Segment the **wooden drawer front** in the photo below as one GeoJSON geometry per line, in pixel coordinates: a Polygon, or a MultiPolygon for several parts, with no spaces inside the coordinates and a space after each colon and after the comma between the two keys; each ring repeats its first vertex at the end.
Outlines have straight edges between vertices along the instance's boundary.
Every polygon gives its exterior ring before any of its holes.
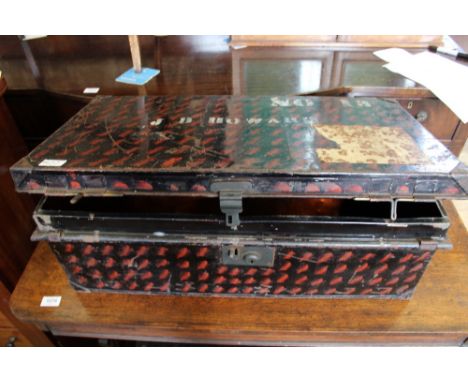
{"type": "Polygon", "coordinates": [[[6,346],[9,342],[13,343],[13,346],[31,346],[31,344],[26,338],[9,320],[4,314],[0,312],[0,347],[6,346]],[[12,340],[12,338],[13,337],[16,339],[12,340]]]}
{"type": "Polygon", "coordinates": [[[399,100],[400,104],[415,118],[420,121],[422,125],[428,129],[435,137],[443,141],[451,141],[458,124],[458,119],[452,111],[440,101],[435,99],[422,99],[420,100],[399,100]]]}

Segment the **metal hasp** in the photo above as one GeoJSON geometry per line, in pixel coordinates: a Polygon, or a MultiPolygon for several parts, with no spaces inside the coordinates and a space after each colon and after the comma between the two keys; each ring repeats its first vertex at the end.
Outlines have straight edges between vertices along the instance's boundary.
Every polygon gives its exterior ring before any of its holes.
{"type": "Polygon", "coordinates": [[[240,219],[239,215],[242,211],[242,194],[239,192],[226,192],[220,192],[219,199],[220,197],[220,207],[221,211],[225,214],[226,221],[226,225],[230,227],[231,229],[236,230],[240,223],[240,219]]]}
{"type": "Polygon", "coordinates": [[[219,192],[219,197],[220,209],[225,215],[226,220],[226,225],[235,231],[240,223],[240,216],[239,216],[243,209],[242,202],[242,192],[252,190],[252,183],[245,181],[237,181],[235,182],[215,182],[211,184],[211,191],[219,192]]]}

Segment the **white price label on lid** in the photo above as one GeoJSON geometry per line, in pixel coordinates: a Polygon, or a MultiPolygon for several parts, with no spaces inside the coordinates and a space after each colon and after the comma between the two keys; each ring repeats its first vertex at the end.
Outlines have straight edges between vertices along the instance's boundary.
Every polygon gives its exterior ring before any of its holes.
{"type": "Polygon", "coordinates": [[[40,304],[41,307],[56,307],[60,306],[62,296],[43,296],[42,300],[40,304]]]}
{"type": "Polygon", "coordinates": [[[39,166],[52,167],[60,167],[66,163],[67,161],[68,160],[58,159],[43,159],[39,164],[39,166]]]}

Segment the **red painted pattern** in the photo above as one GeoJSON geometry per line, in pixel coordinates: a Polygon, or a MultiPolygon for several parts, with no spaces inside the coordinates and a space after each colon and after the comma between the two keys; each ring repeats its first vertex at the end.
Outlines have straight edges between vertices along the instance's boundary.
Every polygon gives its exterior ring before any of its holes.
{"type": "Polygon", "coordinates": [[[266,296],[284,295],[289,296],[351,296],[355,295],[392,296],[405,295],[413,290],[433,253],[426,251],[414,251],[408,254],[395,249],[389,250],[364,251],[358,249],[344,250],[317,249],[312,252],[306,248],[282,248],[277,251],[284,255],[277,257],[274,267],[244,267],[219,264],[219,251],[218,247],[181,245],[177,246],[161,246],[145,243],[66,243],[60,244],[50,243],[57,255],[67,269],[69,277],[77,284],[90,289],[128,291],[138,291],[156,293],[181,293],[234,294],[266,296]]]}

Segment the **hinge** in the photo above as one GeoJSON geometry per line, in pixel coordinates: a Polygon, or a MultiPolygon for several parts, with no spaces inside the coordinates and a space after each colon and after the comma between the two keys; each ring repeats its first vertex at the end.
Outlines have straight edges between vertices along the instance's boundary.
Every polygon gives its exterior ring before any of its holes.
{"type": "Polygon", "coordinates": [[[36,224],[38,229],[43,232],[49,231],[53,231],[55,229],[52,225],[51,216],[46,214],[42,215],[41,214],[33,213],[33,220],[34,220],[36,224]]]}
{"type": "Polygon", "coordinates": [[[438,248],[439,244],[437,241],[431,240],[421,240],[420,243],[420,249],[424,251],[434,251],[438,248]]]}

